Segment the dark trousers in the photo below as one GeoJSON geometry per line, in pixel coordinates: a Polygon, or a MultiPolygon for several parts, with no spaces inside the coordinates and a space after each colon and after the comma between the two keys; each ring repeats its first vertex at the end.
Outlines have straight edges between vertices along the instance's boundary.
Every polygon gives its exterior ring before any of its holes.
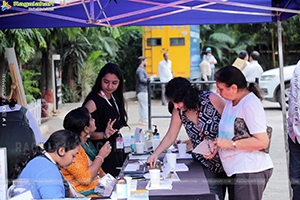
{"type": "Polygon", "coordinates": [[[219,200],[223,200],[225,197],[226,189],[226,185],[228,177],[227,176],[225,172],[219,173],[215,173],[210,171],[203,165],[202,165],[204,173],[206,177],[210,191],[210,192],[218,195],[219,199],[219,200]]]}
{"type": "Polygon", "coordinates": [[[250,173],[236,174],[231,177],[233,181],[233,185],[231,185],[229,189],[229,194],[234,197],[229,199],[239,200],[260,200],[262,199],[263,191],[264,191],[268,181],[272,174],[273,170],[274,169],[269,169],[264,171],[255,173],[250,173]]]}
{"type": "Polygon", "coordinates": [[[289,136],[288,140],[289,146],[289,177],[291,182],[291,186],[293,191],[293,200],[300,200],[300,145],[296,138],[296,143],[293,142],[289,136]]]}

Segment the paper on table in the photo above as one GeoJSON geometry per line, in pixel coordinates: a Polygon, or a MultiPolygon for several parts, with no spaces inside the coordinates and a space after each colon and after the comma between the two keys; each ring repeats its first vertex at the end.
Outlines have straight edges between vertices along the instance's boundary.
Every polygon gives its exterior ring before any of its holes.
{"type": "Polygon", "coordinates": [[[186,165],[185,163],[177,163],[175,167],[175,171],[178,172],[189,171],[189,169],[186,165]]]}
{"type": "Polygon", "coordinates": [[[127,164],[127,165],[124,170],[125,171],[137,171],[139,168],[139,163],[131,163],[127,164]]]}
{"type": "Polygon", "coordinates": [[[168,180],[163,180],[165,181],[160,181],[160,185],[158,186],[152,187],[151,185],[151,181],[149,181],[146,187],[147,190],[167,190],[165,189],[171,190],[172,188],[172,181],[168,180]]]}
{"type": "Polygon", "coordinates": [[[134,159],[143,160],[147,160],[147,159],[150,155],[151,154],[139,155],[134,155],[130,154],[129,156],[129,160],[136,160],[134,159]]]}

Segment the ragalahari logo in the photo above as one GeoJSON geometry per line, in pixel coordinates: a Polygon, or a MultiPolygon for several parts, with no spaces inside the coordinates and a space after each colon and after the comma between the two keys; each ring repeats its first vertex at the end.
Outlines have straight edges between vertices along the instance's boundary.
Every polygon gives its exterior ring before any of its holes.
{"type": "Polygon", "coordinates": [[[2,10],[3,11],[7,10],[6,9],[8,10],[12,7],[5,1],[3,1],[2,10]]]}

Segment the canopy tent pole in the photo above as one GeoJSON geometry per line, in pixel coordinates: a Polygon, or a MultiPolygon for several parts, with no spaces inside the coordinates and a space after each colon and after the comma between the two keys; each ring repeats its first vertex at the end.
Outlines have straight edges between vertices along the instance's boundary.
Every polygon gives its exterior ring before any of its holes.
{"type": "MultiPolygon", "coordinates": [[[[280,87],[281,95],[281,99],[282,113],[283,125],[284,135],[285,149],[287,165],[287,170],[288,176],[289,178],[289,153],[288,140],[287,121],[286,112],[285,87],[284,83],[283,64],[283,58],[282,39],[282,30],[280,18],[280,15],[277,15],[277,21],[278,39],[278,43],[279,63],[280,87]]],[[[290,199],[292,198],[291,193],[291,184],[289,179],[288,177],[289,189],[289,195],[290,199]]]]}

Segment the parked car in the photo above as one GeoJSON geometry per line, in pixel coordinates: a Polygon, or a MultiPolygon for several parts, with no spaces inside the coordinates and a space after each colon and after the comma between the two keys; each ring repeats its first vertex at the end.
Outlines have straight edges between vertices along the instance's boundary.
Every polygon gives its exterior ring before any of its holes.
{"type": "MultiPolygon", "coordinates": [[[[263,73],[259,83],[260,88],[263,90],[264,94],[264,99],[273,102],[277,102],[282,106],[281,100],[280,81],[279,72],[279,68],[275,68],[275,69],[268,70],[264,72],[263,73]]],[[[290,81],[292,77],[296,65],[289,65],[291,66],[286,66],[283,68],[284,76],[285,96],[285,100],[286,106],[288,109],[288,93],[290,86],[290,81]]]]}

